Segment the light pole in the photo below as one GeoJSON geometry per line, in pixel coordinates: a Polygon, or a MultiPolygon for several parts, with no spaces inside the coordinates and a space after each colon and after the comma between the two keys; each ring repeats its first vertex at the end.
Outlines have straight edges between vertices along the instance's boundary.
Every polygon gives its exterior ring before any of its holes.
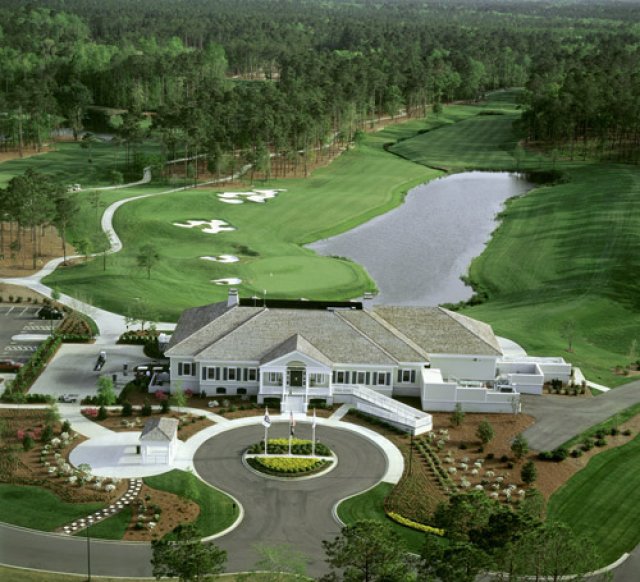
{"type": "Polygon", "coordinates": [[[87,525],[86,531],[87,553],[87,560],[88,582],[91,582],[91,557],[90,542],[90,538],[89,529],[91,524],[89,522],[87,525]]]}

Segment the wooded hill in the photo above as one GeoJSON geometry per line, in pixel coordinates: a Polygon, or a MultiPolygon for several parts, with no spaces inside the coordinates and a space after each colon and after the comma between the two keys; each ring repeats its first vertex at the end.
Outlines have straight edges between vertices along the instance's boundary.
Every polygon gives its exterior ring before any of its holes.
{"type": "Polygon", "coordinates": [[[401,114],[420,115],[446,101],[475,99],[495,88],[526,85],[523,129],[529,138],[551,148],[570,142],[572,155],[600,155],[637,161],[639,80],[636,71],[640,48],[640,6],[626,2],[501,2],[386,0],[318,3],[310,0],[63,0],[24,2],[0,0],[0,145],[9,149],[41,148],[56,127],[69,126],[79,139],[91,104],[119,109],[104,116],[102,126],[130,146],[145,136],[144,112],[150,113],[164,147],[164,156],[207,152],[210,171],[223,171],[240,153],[268,173],[272,152],[286,160],[338,138],[349,142],[368,119],[401,114]]]}

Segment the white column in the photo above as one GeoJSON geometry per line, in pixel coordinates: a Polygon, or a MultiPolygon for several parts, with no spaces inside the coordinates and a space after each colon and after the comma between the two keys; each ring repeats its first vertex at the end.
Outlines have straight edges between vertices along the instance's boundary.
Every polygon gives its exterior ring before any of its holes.
{"type": "Polygon", "coordinates": [[[282,378],[282,391],[283,397],[285,396],[286,392],[286,376],[287,376],[286,372],[286,368],[285,368],[281,370],[282,378]]]}
{"type": "Polygon", "coordinates": [[[309,400],[309,393],[308,395],[309,389],[309,378],[310,372],[308,368],[306,368],[305,371],[305,404],[308,404],[309,400]]]}

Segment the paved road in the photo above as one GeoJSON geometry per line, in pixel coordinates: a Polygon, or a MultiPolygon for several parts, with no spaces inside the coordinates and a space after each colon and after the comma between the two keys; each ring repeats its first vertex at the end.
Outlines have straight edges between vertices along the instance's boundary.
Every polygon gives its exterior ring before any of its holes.
{"type": "MultiPolygon", "coordinates": [[[[374,485],[385,472],[386,460],[380,449],[365,438],[349,431],[318,427],[317,437],[335,451],[339,458],[338,466],[327,475],[302,481],[289,482],[267,479],[248,471],[240,462],[240,454],[248,444],[259,441],[264,433],[261,425],[234,430],[220,435],[204,444],[195,455],[194,465],[200,476],[213,485],[227,491],[231,491],[246,509],[246,515],[239,527],[216,542],[229,553],[228,570],[235,571],[250,569],[259,557],[253,548],[256,543],[291,545],[310,559],[308,571],[312,576],[326,573],[322,540],[331,539],[339,533],[340,527],[332,517],[332,508],[340,499],[374,485]]],[[[273,424],[268,437],[286,436],[288,424],[273,424]]],[[[309,427],[299,425],[296,436],[311,437],[309,427]]]]}
{"type": "MultiPolygon", "coordinates": [[[[200,475],[211,483],[233,493],[246,509],[245,517],[238,528],[214,542],[229,552],[227,568],[230,572],[251,569],[257,558],[254,543],[274,544],[287,543],[310,557],[309,573],[314,576],[325,572],[321,540],[333,538],[340,530],[331,513],[332,508],[339,499],[375,484],[386,471],[386,459],[380,449],[365,438],[350,431],[318,426],[318,439],[330,446],[338,455],[339,463],[334,470],[323,476],[303,481],[286,482],[267,479],[252,473],[241,464],[240,453],[248,445],[259,440],[264,435],[261,425],[238,428],[221,434],[204,443],[196,454],[195,465],[200,475]]],[[[37,532],[0,524],[0,562],[23,567],[74,573],[85,573],[87,565],[86,541],[37,532]]],[[[149,545],[144,544],[125,544],[93,540],[91,544],[92,574],[114,576],[151,576],[149,545]]],[[[288,426],[284,423],[273,423],[269,437],[286,436],[288,426]]],[[[310,426],[298,425],[297,436],[309,437],[310,426]]]]}
{"type": "Polygon", "coordinates": [[[539,396],[527,395],[522,396],[522,408],[524,413],[530,414],[536,418],[536,423],[524,432],[525,437],[533,449],[542,450],[552,450],[577,434],[634,404],[640,402],[640,381],[636,381],[592,398],[586,398],[552,395],[539,396]]]}

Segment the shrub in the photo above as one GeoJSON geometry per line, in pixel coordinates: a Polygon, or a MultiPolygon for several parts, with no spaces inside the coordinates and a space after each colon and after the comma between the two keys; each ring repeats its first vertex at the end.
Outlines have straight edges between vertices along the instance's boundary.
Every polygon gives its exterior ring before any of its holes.
{"type": "Polygon", "coordinates": [[[127,401],[126,401],[122,403],[121,416],[124,417],[128,417],[132,416],[133,412],[133,408],[131,403],[127,401]]]}
{"type": "Polygon", "coordinates": [[[463,442],[464,443],[460,443],[459,448],[459,449],[464,450],[468,449],[467,448],[467,444],[463,442]]]}
{"type": "Polygon", "coordinates": [[[564,447],[557,447],[559,448],[553,450],[552,453],[552,460],[558,462],[560,462],[566,459],[569,453],[567,449],[564,447]]]}
{"type": "Polygon", "coordinates": [[[541,460],[553,460],[553,453],[550,451],[542,451],[538,454],[538,458],[541,460]]]}
{"type": "Polygon", "coordinates": [[[106,409],[104,406],[100,406],[99,411],[98,409],[97,419],[100,420],[105,420],[108,416],[108,414],[106,409]]]}
{"type": "Polygon", "coordinates": [[[573,449],[571,452],[571,456],[574,458],[578,458],[582,456],[583,454],[583,450],[581,449],[573,449]]]}
{"type": "Polygon", "coordinates": [[[319,468],[327,463],[326,461],[304,458],[278,457],[257,457],[250,459],[252,465],[259,470],[264,469],[270,472],[277,473],[292,474],[309,472],[319,468]]]}
{"type": "Polygon", "coordinates": [[[144,416],[150,416],[152,413],[152,407],[148,400],[145,400],[141,410],[141,414],[144,416]]]}
{"type": "Polygon", "coordinates": [[[606,439],[602,438],[600,438],[595,441],[595,446],[600,447],[606,446],[607,444],[607,443],[606,439]]]}
{"type": "Polygon", "coordinates": [[[69,433],[71,429],[71,423],[67,420],[66,420],[62,423],[61,432],[62,433],[69,433]]]}
{"type": "Polygon", "coordinates": [[[502,455],[500,458],[500,462],[505,463],[509,461],[509,457],[506,455],[502,455]]]}
{"type": "Polygon", "coordinates": [[[50,424],[46,424],[41,434],[40,439],[41,442],[46,443],[50,441],[53,437],[53,429],[50,424]]]}
{"type": "Polygon", "coordinates": [[[629,429],[625,429],[622,434],[626,436],[630,436],[632,433],[633,432],[629,429]]]}
{"type": "Polygon", "coordinates": [[[584,452],[588,451],[592,449],[594,445],[594,442],[592,438],[586,437],[582,442],[581,447],[584,452]]]}
{"type": "Polygon", "coordinates": [[[612,427],[610,430],[610,434],[611,436],[615,436],[619,434],[620,432],[618,428],[616,427],[612,427]]]}
{"type": "Polygon", "coordinates": [[[168,399],[163,399],[160,404],[161,404],[161,412],[164,414],[168,413],[170,410],[170,403],[168,399]]]}
{"type": "Polygon", "coordinates": [[[34,440],[31,434],[27,433],[22,440],[23,448],[26,452],[32,449],[34,445],[34,440]]]}
{"type": "Polygon", "coordinates": [[[494,453],[488,453],[486,456],[487,460],[493,460],[495,457],[494,453]]]}

